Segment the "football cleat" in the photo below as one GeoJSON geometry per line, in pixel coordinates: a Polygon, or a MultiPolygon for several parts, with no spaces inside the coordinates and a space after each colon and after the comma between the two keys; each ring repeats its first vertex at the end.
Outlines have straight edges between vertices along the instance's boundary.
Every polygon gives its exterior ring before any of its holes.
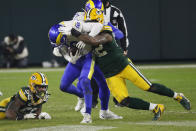
{"type": "Polygon", "coordinates": [[[114,113],[108,109],[109,110],[100,110],[99,115],[100,119],[111,119],[109,120],[118,119],[123,119],[123,117],[121,116],[119,116],[114,113]]]}
{"type": "Polygon", "coordinates": [[[75,107],[75,111],[80,111],[84,105],[84,98],[79,98],[78,96],[78,101],[76,106],[75,107]]]}
{"type": "Polygon", "coordinates": [[[178,93],[176,98],[173,99],[177,100],[186,110],[190,110],[191,108],[190,101],[185,97],[183,93],[178,93]]]}
{"type": "Polygon", "coordinates": [[[3,96],[3,94],[0,90],[0,96],[3,96]]]}
{"type": "Polygon", "coordinates": [[[91,123],[92,123],[91,115],[87,113],[84,113],[83,118],[83,119],[80,123],[86,124],[91,123]]]}
{"type": "Polygon", "coordinates": [[[165,109],[163,104],[157,104],[157,106],[153,109],[154,117],[152,120],[157,121],[155,120],[160,120],[161,115],[163,114],[164,110],[165,109]]]}

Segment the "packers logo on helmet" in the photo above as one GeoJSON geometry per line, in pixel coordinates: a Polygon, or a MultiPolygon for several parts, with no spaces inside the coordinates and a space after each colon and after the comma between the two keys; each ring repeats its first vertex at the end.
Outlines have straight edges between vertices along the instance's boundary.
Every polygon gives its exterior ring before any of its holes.
{"type": "Polygon", "coordinates": [[[52,26],[49,31],[48,36],[50,41],[53,47],[54,46],[55,47],[60,45],[66,42],[66,37],[67,39],[66,35],[63,35],[60,31],[59,33],[58,28],[62,25],[58,24],[56,24],[52,26]]]}
{"type": "Polygon", "coordinates": [[[104,18],[103,11],[100,11],[102,10],[95,8],[90,9],[87,13],[86,11],[85,17],[85,20],[88,21],[96,21],[102,24],[104,23],[104,18]]]}
{"type": "Polygon", "coordinates": [[[29,79],[29,87],[32,93],[36,95],[38,98],[42,98],[46,95],[48,87],[48,81],[46,77],[43,73],[41,73],[35,72],[37,73],[33,73],[29,79]]]}

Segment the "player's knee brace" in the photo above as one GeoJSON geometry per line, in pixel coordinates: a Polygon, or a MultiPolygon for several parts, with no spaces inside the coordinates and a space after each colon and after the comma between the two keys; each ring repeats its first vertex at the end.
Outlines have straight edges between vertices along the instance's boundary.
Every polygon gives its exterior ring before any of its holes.
{"type": "Polygon", "coordinates": [[[165,86],[160,84],[154,83],[153,83],[149,89],[148,91],[151,92],[161,95],[172,97],[173,97],[174,93],[175,92],[165,86]]]}
{"type": "Polygon", "coordinates": [[[149,105],[149,103],[142,100],[142,99],[130,97],[127,97],[121,101],[120,104],[129,108],[138,109],[144,110],[148,110],[149,108],[150,103],[149,105]]]}
{"type": "Polygon", "coordinates": [[[90,80],[88,78],[84,77],[82,78],[80,78],[79,81],[84,93],[87,94],[92,94],[92,90],[90,84],[90,80]]]}

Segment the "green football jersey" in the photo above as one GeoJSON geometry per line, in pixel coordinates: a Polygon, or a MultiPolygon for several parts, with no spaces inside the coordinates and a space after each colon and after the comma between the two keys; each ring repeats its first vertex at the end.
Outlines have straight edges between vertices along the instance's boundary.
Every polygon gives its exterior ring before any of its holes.
{"type": "Polygon", "coordinates": [[[101,44],[97,47],[94,50],[94,51],[96,62],[104,74],[105,78],[108,78],[113,76],[117,74],[123,70],[129,63],[128,58],[123,54],[123,50],[119,47],[114,38],[113,37],[113,41],[109,43],[101,44]]]}

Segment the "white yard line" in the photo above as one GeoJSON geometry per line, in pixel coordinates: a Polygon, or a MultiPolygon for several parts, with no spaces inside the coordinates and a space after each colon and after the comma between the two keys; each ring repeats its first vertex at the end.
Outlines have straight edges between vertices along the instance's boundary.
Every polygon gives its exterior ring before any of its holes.
{"type": "Polygon", "coordinates": [[[22,131],[96,131],[106,129],[110,129],[115,128],[117,127],[112,127],[100,126],[96,126],[80,125],[63,125],[59,126],[51,126],[47,127],[35,128],[29,129],[19,130],[22,131]]]}
{"type": "MultiPolygon", "coordinates": [[[[59,126],[53,126],[45,127],[35,128],[20,130],[21,131],[96,131],[106,129],[111,129],[116,128],[118,127],[104,126],[98,126],[82,125],[63,125],[59,126]]],[[[152,121],[136,122],[127,122],[121,121],[116,123],[120,123],[132,125],[145,125],[162,126],[179,126],[192,127],[196,127],[196,121],[152,121]]]]}
{"type": "Polygon", "coordinates": [[[65,68],[31,68],[29,69],[0,69],[0,73],[17,73],[32,72],[55,72],[56,70],[56,72],[60,71],[64,71],[65,68]]]}
{"type": "Polygon", "coordinates": [[[178,65],[145,65],[137,66],[138,68],[143,69],[161,69],[174,68],[196,68],[196,65],[194,64],[186,64],[188,65],[184,64],[180,64],[178,65]]]}
{"type": "Polygon", "coordinates": [[[196,127],[196,121],[149,121],[145,122],[127,122],[127,124],[136,125],[134,124],[139,125],[150,125],[157,126],[155,125],[160,126],[184,126],[188,127],[186,126],[191,127],[196,127]]]}
{"type": "MultiPolygon", "coordinates": [[[[32,68],[28,69],[28,68],[26,69],[0,69],[0,73],[16,73],[31,72],[49,72],[60,71],[64,71],[65,68],[32,68]]],[[[140,65],[136,66],[138,65],[135,66],[138,67],[140,69],[160,69],[175,68],[196,68],[196,64],[181,64],[179,65],[140,65]]]]}

